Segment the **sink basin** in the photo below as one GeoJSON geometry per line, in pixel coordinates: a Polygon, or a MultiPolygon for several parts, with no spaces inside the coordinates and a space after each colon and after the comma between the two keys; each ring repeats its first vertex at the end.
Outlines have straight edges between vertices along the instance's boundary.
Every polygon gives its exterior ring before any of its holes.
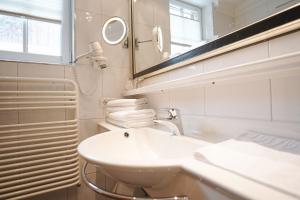
{"type": "Polygon", "coordinates": [[[206,144],[200,140],[182,136],[173,136],[171,133],[150,128],[141,128],[139,129],[128,129],[112,131],[107,132],[93,136],[81,142],[78,148],[79,154],[87,161],[100,167],[102,171],[116,180],[135,186],[150,187],[161,187],[169,183],[181,169],[181,165],[185,159],[193,158],[193,152],[198,148],[206,144]]]}

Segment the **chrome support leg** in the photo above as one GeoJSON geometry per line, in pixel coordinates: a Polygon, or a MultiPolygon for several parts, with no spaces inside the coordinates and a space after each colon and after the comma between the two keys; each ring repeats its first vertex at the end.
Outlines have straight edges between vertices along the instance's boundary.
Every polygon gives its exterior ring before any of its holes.
{"type": "Polygon", "coordinates": [[[176,197],[157,198],[152,198],[136,197],[124,195],[119,194],[107,191],[96,186],[96,185],[89,181],[89,180],[86,175],[86,169],[88,164],[86,161],[83,166],[81,171],[82,177],[83,180],[88,187],[97,193],[109,197],[117,199],[130,200],[188,200],[188,197],[183,196],[179,197],[175,196],[176,197]]]}

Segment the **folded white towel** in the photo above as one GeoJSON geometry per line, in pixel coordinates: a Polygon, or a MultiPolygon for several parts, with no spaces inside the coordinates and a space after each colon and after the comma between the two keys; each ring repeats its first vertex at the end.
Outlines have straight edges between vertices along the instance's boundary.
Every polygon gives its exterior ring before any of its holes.
{"type": "Polygon", "coordinates": [[[142,99],[117,99],[108,101],[106,106],[109,107],[120,107],[133,106],[142,105],[147,103],[147,100],[144,98],[140,98],[142,99]]]}
{"type": "Polygon", "coordinates": [[[144,106],[142,105],[138,105],[136,106],[131,106],[117,107],[118,106],[114,107],[107,107],[105,108],[107,113],[117,112],[122,111],[126,111],[139,110],[144,108],[144,106]]]}
{"type": "Polygon", "coordinates": [[[134,120],[149,119],[149,118],[153,120],[155,115],[155,111],[152,109],[143,109],[141,110],[137,110],[123,111],[115,112],[107,114],[107,117],[115,120],[126,121],[134,120]]]}
{"type": "Polygon", "coordinates": [[[300,198],[300,156],[289,153],[276,150],[259,145],[252,142],[239,141],[231,139],[227,141],[201,148],[195,153],[195,157],[200,160],[209,162],[209,163],[251,179],[266,185],[279,189],[299,198],[300,198]]]}
{"type": "Polygon", "coordinates": [[[135,128],[151,126],[154,124],[154,121],[149,119],[148,120],[140,121],[125,121],[127,122],[117,120],[109,119],[111,118],[106,118],[106,121],[117,126],[125,128],[135,128]]]}

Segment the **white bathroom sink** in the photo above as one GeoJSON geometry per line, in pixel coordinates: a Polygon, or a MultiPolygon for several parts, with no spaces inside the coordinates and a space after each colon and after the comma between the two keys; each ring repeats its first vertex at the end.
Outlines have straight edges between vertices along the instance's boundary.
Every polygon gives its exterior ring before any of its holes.
{"type": "Polygon", "coordinates": [[[199,140],[183,136],[173,136],[171,133],[150,128],[141,128],[139,129],[128,129],[111,131],[93,136],[81,142],[78,148],[79,154],[90,163],[97,165],[102,170],[113,178],[124,183],[146,187],[158,187],[163,186],[171,181],[174,176],[181,170],[182,163],[193,156],[193,152],[198,148],[207,144],[199,140]]]}

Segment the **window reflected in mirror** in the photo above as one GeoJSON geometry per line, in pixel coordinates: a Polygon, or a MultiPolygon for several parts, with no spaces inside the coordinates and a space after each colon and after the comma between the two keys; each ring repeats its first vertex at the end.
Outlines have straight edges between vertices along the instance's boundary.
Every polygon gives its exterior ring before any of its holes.
{"type": "Polygon", "coordinates": [[[137,0],[133,2],[133,17],[135,45],[134,50],[134,57],[135,73],[137,73],[198,47],[215,40],[221,37],[257,22],[267,17],[291,7],[292,6],[300,3],[300,0],[137,0]],[[155,50],[155,45],[152,41],[152,29],[157,26],[161,27],[164,42],[163,51],[161,52],[155,50]]]}

